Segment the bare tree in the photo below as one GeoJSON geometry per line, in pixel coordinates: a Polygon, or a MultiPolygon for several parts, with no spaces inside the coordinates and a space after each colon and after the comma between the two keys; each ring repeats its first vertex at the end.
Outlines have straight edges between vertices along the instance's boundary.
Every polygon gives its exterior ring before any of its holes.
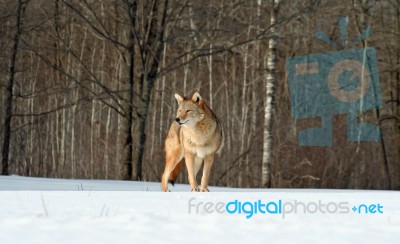
{"type": "Polygon", "coordinates": [[[265,101],[264,108],[265,108],[264,115],[264,142],[263,147],[262,170],[262,181],[261,183],[262,187],[271,187],[271,167],[273,147],[273,139],[272,132],[274,119],[275,99],[275,71],[277,55],[276,56],[277,35],[276,24],[277,22],[279,5],[280,1],[278,0],[273,0],[273,3],[271,13],[271,19],[270,23],[271,27],[271,38],[269,39],[267,65],[267,73],[265,101]]]}
{"type": "Polygon", "coordinates": [[[4,116],[5,118],[3,127],[4,131],[2,151],[2,175],[9,175],[9,158],[11,135],[11,124],[13,109],[13,91],[15,80],[17,60],[17,57],[19,49],[19,45],[23,27],[23,22],[25,13],[29,0],[19,0],[17,5],[16,18],[16,22],[15,33],[13,39],[13,44],[12,48],[10,61],[9,66],[9,74],[8,80],[6,86],[6,93],[4,109],[4,116]]]}
{"type": "Polygon", "coordinates": [[[154,0],[151,4],[151,9],[149,13],[143,12],[143,20],[147,22],[146,28],[141,31],[141,33],[145,34],[140,46],[141,64],[143,71],[139,76],[139,86],[137,92],[140,95],[138,100],[137,123],[134,134],[133,134],[135,146],[133,152],[133,157],[132,161],[133,165],[130,177],[133,180],[142,180],[142,170],[144,150],[145,150],[147,122],[152,93],[159,69],[164,38],[168,6],[168,0],[154,0]],[[144,16],[148,13],[148,17],[144,16]]]}

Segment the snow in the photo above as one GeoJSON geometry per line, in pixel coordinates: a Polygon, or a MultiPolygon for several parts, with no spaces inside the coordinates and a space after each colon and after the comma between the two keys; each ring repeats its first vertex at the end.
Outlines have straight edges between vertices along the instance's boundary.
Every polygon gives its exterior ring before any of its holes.
{"type": "Polygon", "coordinates": [[[400,192],[396,191],[305,189],[240,189],[216,187],[210,187],[211,193],[190,193],[188,185],[179,185],[171,187],[172,193],[160,193],[160,183],[117,181],[91,180],[69,180],[34,178],[14,176],[0,176],[0,243],[7,243],[219,243],[223,242],[230,243],[313,243],[317,242],[328,243],[374,243],[396,243],[400,236],[400,192]],[[279,201],[286,207],[298,204],[298,213],[277,214],[256,212],[248,219],[246,213],[229,214],[222,206],[231,203],[229,210],[233,211],[236,203],[248,205],[242,210],[249,210],[250,205],[256,203],[272,203],[269,209],[274,211],[274,204],[279,205],[279,201]],[[349,210],[354,206],[360,207],[364,203],[360,213],[349,210]],[[324,212],[315,212],[317,204],[324,212]],[[343,208],[342,204],[350,211],[339,213],[343,208]],[[310,208],[304,214],[303,205],[310,208]],[[365,209],[372,210],[365,214],[365,209]]]}

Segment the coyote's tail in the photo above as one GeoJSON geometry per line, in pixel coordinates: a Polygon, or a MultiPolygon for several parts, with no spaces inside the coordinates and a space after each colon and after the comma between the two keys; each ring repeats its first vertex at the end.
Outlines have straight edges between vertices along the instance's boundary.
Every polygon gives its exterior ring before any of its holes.
{"type": "Polygon", "coordinates": [[[168,178],[169,183],[171,183],[174,187],[175,182],[181,171],[183,166],[183,158],[176,166],[171,173],[169,179],[168,178]]]}

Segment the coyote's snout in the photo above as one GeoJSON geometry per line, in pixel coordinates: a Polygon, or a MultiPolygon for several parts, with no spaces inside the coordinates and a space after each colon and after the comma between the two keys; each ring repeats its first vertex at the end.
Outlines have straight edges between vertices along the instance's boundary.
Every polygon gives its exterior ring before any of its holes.
{"type": "Polygon", "coordinates": [[[208,191],[208,182],[211,168],[216,152],[222,148],[223,140],[223,135],[221,126],[217,118],[204,101],[198,92],[195,92],[190,100],[176,93],[175,97],[178,102],[178,109],[176,117],[170,128],[165,142],[166,160],[165,169],[162,178],[162,191],[168,191],[168,181],[174,183],[182,168],[183,156],[185,159],[186,167],[188,171],[189,182],[191,186],[191,191],[208,191]],[[196,176],[201,167],[204,160],[203,172],[200,190],[198,187],[196,176]]]}

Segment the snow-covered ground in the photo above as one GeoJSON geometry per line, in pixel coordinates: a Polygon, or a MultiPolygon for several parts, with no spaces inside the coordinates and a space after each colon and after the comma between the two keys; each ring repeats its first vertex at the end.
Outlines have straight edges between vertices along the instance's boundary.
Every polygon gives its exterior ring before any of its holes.
{"type": "Polygon", "coordinates": [[[89,180],[68,180],[33,178],[14,176],[0,176],[0,243],[204,243],[358,243],[398,243],[400,236],[400,191],[335,190],[297,189],[270,189],[261,191],[257,189],[239,189],[210,187],[211,193],[190,193],[188,185],[178,185],[169,193],[160,193],[160,183],[89,180]]]}

